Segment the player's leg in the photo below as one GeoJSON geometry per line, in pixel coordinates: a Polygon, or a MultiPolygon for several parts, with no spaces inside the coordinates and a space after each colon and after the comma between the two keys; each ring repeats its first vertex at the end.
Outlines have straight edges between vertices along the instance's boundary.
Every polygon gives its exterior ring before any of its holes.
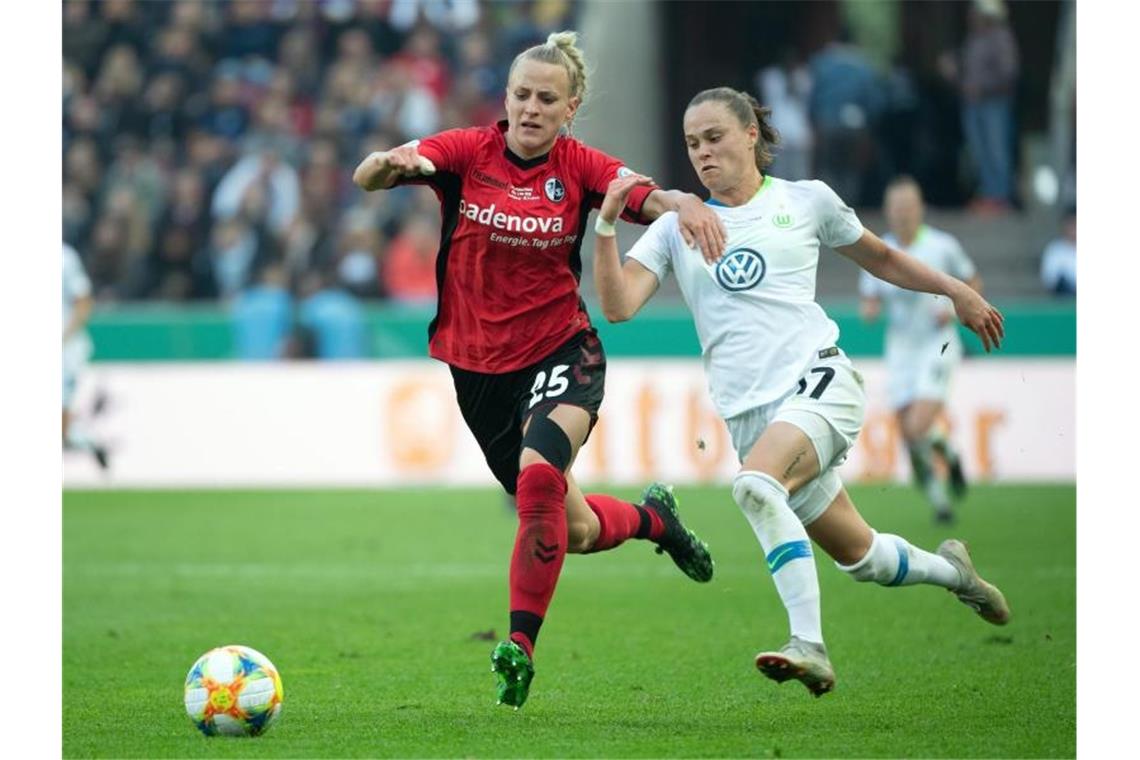
{"type": "Polygon", "coordinates": [[[648,540],[656,544],[658,553],[667,553],[687,576],[699,582],[706,582],[712,579],[714,564],[708,548],[695,533],[684,526],[678,511],[676,498],[671,488],[659,483],[651,484],[644,492],[640,503],[635,504],[610,495],[597,493],[583,494],[572,476],[567,474],[568,488],[566,502],[569,527],[569,551],[573,553],[592,553],[613,549],[630,539],[648,540]]]}
{"type": "Polygon", "coordinates": [[[744,459],[741,472],[734,478],[733,496],[749,523],[764,552],[768,569],[788,616],[791,639],[779,651],[762,651],[756,658],[757,667],[768,677],[781,682],[793,678],[800,679],[816,697],[834,688],[835,678],[823,644],[818,578],[810,542],[803,526],[788,504],[789,494],[815,477],[819,469],[818,456],[810,438],[801,428],[788,422],[776,421],[768,426],[744,459]]]}
{"type": "Polygon", "coordinates": [[[88,452],[94,458],[101,470],[109,469],[109,457],[106,447],[94,439],[84,430],[82,425],[76,423],[72,409],[74,402],[80,371],[85,364],[70,357],[65,349],[63,357],[63,396],[62,419],[63,448],[88,452]]]}
{"type": "MultiPolygon", "coordinates": [[[[826,473],[842,462],[862,427],[865,399],[862,378],[839,349],[829,348],[819,352],[819,363],[808,371],[795,392],[780,403],[769,425],[746,460],[744,469],[763,477],[749,478],[753,487],[764,492],[751,498],[743,492],[738,499],[765,551],[773,578],[789,612],[792,640],[778,652],[761,652],[756,659],[757,667],[768,677],[779,681],[797,677],[816,697],[834,688],[835,676],[823,644],[818,583],[814,558],[804,525],[819,514],[803,512],[803,502],[828,504],[838,488],[821,493],[820,472],[826,473]]],[[[739,475],[734,495],[742,489],[739,475]]]]}
{"type": "Polygon", "coordinates": [[[900,428],[910,459],[915,479],[933,508],[936,520],[940,522],[952,522],[952,514],[946,479],[934,468],[935,444],[932,432],[935,421],[942,410],[942,402],[933,399],[919,398],[899,410],[898,417],[900,428]]]}
{"type": "Polygon", "coordinates": [[[516,494],[518,525],[509,571],[510,603],[510,632],[508,640],[499,644],[492,653],[492,668],[498,677],[498,701],[519,708],[526,701],[534,674],[533,659],[535,646],[561,572],[568,546],[567,469],[591,428],[590,412],[575,406],[541,407],[528,416],[523,425],[516,494]]]}
{"type": "MultiPolygon", "coordinates": [[[[838,568],[859,582],[873,582],[886,587],[898,587],[919,584],[939,586],[953,592],[989,622],[1003,624],[1009,620],[1008,606],[999,590],[979,577],[960,541],[945,541],[934,554],[914,546],[901,536],[876,532],[865,521],[840,483],[838,491],[824,511],[806,527],[808,534],[835,562],[838,568]]],[[[821,478],[834,477],[838,484],[838,476],[832,470],[821,478]]]]}

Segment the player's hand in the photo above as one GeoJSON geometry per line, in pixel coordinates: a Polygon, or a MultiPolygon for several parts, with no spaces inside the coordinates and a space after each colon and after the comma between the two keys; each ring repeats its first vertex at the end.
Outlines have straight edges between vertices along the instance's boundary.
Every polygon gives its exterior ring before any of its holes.
{"type": "Polygon", "coordinates": [[[699,247],[706,262],[712,264],[718,261],[723,255],[727,233],[722,220],[709,206],[694,195],[688,194],[678,203],[678,214],[679,228],[688,247],[699,247]]]}
{"type": "Polygon", "coordinates": [[[653,180],[647,176],[632,173],[616,178],[609,183],[606,194],[599,210],[600,217],[609,224],[614,224],[626,205],[631,191],[638,186],[648,186],[653,184],[653,180]]]}
{"type": "Polygon", "coordinates": [[[1004,318],[1000,311],[990,304],[975,291],[964,285],[955,295],[954,300],[955,311],[960,322],[980,337],[987,354],[994,348],[999,348],[1004,337],[1004,318]]]}
{"type": "Polygon", "coordinates": [[[425,176],[435,174],[434,164],[428,159],[420,155],[416,147],[411,145],[404,145],[384,153],[382,160],[386,168],[393,170],[401,176],[410,177],[423,175],[425,176]]]}

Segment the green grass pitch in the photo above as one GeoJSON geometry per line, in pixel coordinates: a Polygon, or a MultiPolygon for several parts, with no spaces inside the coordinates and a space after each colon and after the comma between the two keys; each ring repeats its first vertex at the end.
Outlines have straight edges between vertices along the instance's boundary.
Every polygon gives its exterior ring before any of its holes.
{"type": "Polygon", "coordinates": [[[1009,627],[993,628],[943,590],[925,586],[890,589],[852,582],[817,551],[827,640],[838,678],[837,691],[817,700],[795,681],[777,686],[754,671],[753,653],[785,642],[786,621],[754,538],[725,487],[679,488],[682,515],[712,548],[717,564],[712,584],[695,585],[644,542],[634,541],[605,554],[569,557],[539,644],[531,699],[520,712],[495,706],[488,637],[506,635],[507,571],[515,523],[493,490],[65,492],[63,504],[63,749],[65,757],[349,757],[353,756],[720,757],[1060,757],[1076,755],[1075,488],[1070,486],[975,486],[954,529],[935,528],[916,491],[896,486],[856,486],[851,493],[870,523],[930,550],[949,535],[967,539],[981,572],[1005,591],[1014,615],[1009,627]],[[182,710],[182,682],[192,662],[208,648],[229,643],[247,644],[267,654],[281,670],[285,691],[282,719],[256,740],[200,736],[182,710]]]}

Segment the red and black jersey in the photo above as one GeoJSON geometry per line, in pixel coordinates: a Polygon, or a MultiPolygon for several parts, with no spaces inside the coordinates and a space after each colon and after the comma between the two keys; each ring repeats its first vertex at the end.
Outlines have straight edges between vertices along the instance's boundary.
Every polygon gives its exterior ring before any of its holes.
{"type": "MultiPolygon", "coordinates": [[[[505,373],[537,363],[591,323],[578,292],[581,269],[581,247],[590,209],[599,208],[609,184],[624,168],[621,162],[572,138],[561,135],[547,154],[526,161],[509,150],[505,140],[506,121],[495,126],[450,130],[419,141],[416,149],[436,166],[436,174],[401,181],[431,186],[440,201],[442,216],[441,243],[436,263],[438,311],[429,328],[430,355],[451,365],[474,372],[505,373]]],[[[636,187],[631,194],[623,218],[645,224],[650,220],[641,217],[642,206],[652,187],[636,187]]]]}

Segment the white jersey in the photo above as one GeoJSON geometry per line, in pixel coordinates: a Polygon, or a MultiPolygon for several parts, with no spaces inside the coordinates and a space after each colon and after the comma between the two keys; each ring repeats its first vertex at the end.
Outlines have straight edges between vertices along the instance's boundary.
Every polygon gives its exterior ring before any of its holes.
{"type": "Polygon", "coordinates": [[[794,389],[820,349],[836,345],[839,329],[815,301],[817,264],[820,244],[836,247],[855,243],[865,231],[857,217],[827,185],[819,181],[791,182],[766,176],[760,190],[750,201],[736,208],[710,203],[723,220],[728,233],[724,256],[714,266],[706,263],[698,250],[687,246],[679,231],[676,213],[667,213],[654,221],[628,254],[654,273],[661,282],[672,270],[694,318],[712,399],[719,414],[726,419],[774,401],[794,389]]]}
{"type": "MultiPolygon", "coordinates": [[[[81,298],[91,294],[91,285],[78,254],[71,246],[63,243],[62,290],[63,302],[62,329],[66,329],[72,317],[75,303],[81,298]]],[[[85,329],[81,329],[64,341],[63,352],[65,368],[85,361],[91,353],[92,347],[90,339],[85,329]]]]}
{"type": "MultiPolygon", "coordinates": [[[[909,354],[934,344],[941,346],[948,343],[959,353],[960,347],[952,303],[945,297],[903,289],[863,271],[860,275],[859,291],[862,296],[881,298],[886,308],[887,326],[886,343],[888,358],[893,354],[909,354]]],[[[902,250],[932,268],[962,280],[967,280],[975,275],[975,267],[955,237],[942,231],[923,224],[911,246],[903,248],[893,234],[885,235],[883,239],[891,246],[902,250]]]]}

